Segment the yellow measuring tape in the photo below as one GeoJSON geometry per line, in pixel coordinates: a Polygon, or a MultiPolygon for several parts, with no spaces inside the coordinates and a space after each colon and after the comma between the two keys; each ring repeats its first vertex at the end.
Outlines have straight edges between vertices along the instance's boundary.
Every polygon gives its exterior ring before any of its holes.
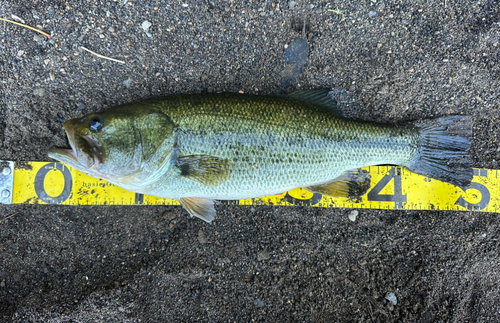
{"type": "MultiPolygon", "coordinates": [[[[229,204],[246,205],[283,205],[287,206],[306,205],[317,207],[363,208],[372,209],[441,210],[499,212],[500,198],[500,185],[499,170],[475,169],[472,183],[466,187],[458,187],[419,175],[402,168],[387,166],[372,166],[364,168],[371,176],[371,186],[367,193],[358,199],[354,200],[346,198],[333,198],[299,188],[282,194],[267,197],[224,202],[229,204]]],[[[57,162],[0,162],[0,203],[9,204],[49,204],[72,205],[180,205],[176,200],[156,197],[129,192],[104,180],[90,177],[72,168],[57,162]]]]}

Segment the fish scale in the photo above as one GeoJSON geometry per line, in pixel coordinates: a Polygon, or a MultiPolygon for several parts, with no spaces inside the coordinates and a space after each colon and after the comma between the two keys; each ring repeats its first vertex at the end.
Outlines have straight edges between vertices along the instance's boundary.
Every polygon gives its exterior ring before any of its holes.
{"type": "MultiPolygon", "coordinates": [[[[181,98],[174,110],[167,102],[159,106],[180,128],[178,140],[180,153],[184,155],[206,155],[229,159],[231,168],[231,175],[229,180],[219,186],[209,186],[183,178],[165,178],[160,190],[147,193],[161,196],[179,194],[175,197],[192,196],[220,199],[240,199],[275,194],[298,187],[323,183],[336,178],[346,170],[377,163],[389,163],[398,164],[409,162],[415,153],[411,143],[416,140],[415,129],[410,128],[402,129],[367,123],[361,123],[339,118],[330,110],[314,106],[310,107],[299,104],[295,101],[264,97],[252,97],[241,100],[241,95],[226,95],[227,100],[221,100],[220,96],[211,97],[207,96],[181,98]],[[301,122],[305,113],[309,114],[307,122],[301,122]],[[314,121],[321,123],[321,127],[311,127],[314,121]],[[343,138],[355,138],[347,142],[339,141],[343,138]],[[256,183],[255,178],[266,179],[256,183]]],[[[413,147],[417,147],[418,142],[414,142],[413,147]]]]}
{"type": "Polygon", "coordinates": [[[328,90],[306,90],[283,96],[258,96],[229,93],[168,96],[125,105],[65,122],[64,126],[72,149],[52,149],[48,155],[91,176],[103,178],[130,191],[179,200],[189,213],[210,222],[215,214],[213,199],[237,200],[276,194],[303,186],[325,195],[344,196],[351,193],[352,184],[362,184],[354,169],[371,165],[390,164],[403,166],[418,173],[459,185],[468,184],[472,177],[472,167],[469,152],[472,123],[469,117],[451,116],[399,126],[357,121],[342,117],[328,90]]]}

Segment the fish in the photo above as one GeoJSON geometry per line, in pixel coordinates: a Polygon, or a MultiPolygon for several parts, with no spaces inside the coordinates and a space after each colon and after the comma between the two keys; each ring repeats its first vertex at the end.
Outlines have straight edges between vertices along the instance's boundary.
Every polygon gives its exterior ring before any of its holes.
{"type": "Polygon", "coordinates": [[[165,96],[122,105],[81,117],[65,121],[63,125],[71,148],[50,148],[48,156],[91,176],[106,180],[129,191],[178,200],[190,215],[211,222],[215,217],[214,201],[246,199],[279,194],[299,187],[330,196],[351,196],[355,190],[360,196],[368,190],[367,180],[360,168],[373,165],[395,165],[404,167],[413,172],[462,187],[470,183],[473,175],[472,161],[469,153],[472,133],[472,121],[470,116],[454,115],[396,125],[357,120],[344,117],[337,101],[331,97],[329,88],[298,91],[284,95],[264,96],[234,93],[186,94],[165,96]]]}

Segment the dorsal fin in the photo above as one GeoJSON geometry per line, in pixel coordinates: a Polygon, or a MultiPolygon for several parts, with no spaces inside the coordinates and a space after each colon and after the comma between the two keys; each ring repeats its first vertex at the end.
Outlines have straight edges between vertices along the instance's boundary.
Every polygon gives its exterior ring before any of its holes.
{"type": "Polygon", "coordinates": [[[308,103],[324,107],[339,116],[343,115],[338,107],[336,100],[332,99],[329,94],[332,91],[329,89],[312,89],[310,90],[304,90],[291,93],[286,95],[288,97],[292,99],[297,100],[303,101],[308,103]]]}

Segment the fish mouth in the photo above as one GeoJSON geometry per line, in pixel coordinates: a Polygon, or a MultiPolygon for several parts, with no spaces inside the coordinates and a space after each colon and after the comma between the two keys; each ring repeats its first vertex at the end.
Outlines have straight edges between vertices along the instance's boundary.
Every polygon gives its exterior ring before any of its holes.
{"type": "Polygon", "coordinates": [[[70,119],[63,124],[71,149],[51,147],[48,154],[49,158],[50,157],[80,170],[84,169],[88,172],[90,170],[97,170],[98,166],[102,164],[103,158],[100,147],[91,139],[87,136],[76,133],[70,119]]]}

